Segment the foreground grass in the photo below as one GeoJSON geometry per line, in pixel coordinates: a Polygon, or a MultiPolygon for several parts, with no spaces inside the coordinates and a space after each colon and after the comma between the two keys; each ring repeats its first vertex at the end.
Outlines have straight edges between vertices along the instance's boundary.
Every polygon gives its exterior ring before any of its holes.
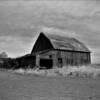
{"type": "Polygon", "coordinates": [[[17,74],[5,71],[0,71],[0,100],[91,100],[89,99],[96,100],[100,100],[100,79],[95,79],[77,78],[59,77],[52,77],[40,76],[29,74],[30,75],[24,74],[25,75],[19,74],[17,74]]]}
{"type": "Polygon", "coordinates": [[[45,76],[59,76],[68,77],[68,76],[72,77],[76,77],[91,78],[100,78],[100,68],[97,68],[89,66],[77,66],[79,67],[75,66],[65,66],[62,68],[58,68],[56,67],[55,69],[43,70],[39,70],[38,68],[34,69],[28,69],[24,70],[26,69],[22,69],[14,70],[15,71],[11,70],[11,72],[15,73],[24,74],[29,74],[38,75],[42,76],[40,75],[45,76]]]}

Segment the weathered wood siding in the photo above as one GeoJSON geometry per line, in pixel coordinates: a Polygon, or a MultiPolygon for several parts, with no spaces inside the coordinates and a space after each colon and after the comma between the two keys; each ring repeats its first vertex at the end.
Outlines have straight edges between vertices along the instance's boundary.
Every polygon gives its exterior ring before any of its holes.
{"type": "Polygon", "coordinates": [[[67,51],[63,51],[57,50],[56,53],[56,58],[62,58],[63,63],[62,61],[63,65],[63,66],[70,65],[83,65],[90,64],[91,63],[90,54],[91,53],[85,52],[81,52],[69,51],[65,50],[67,51]]]}
{"type": "Polygon", "coordinates": [[[52,59],[53,61],[53,67],[56,67],[63,66],[61,67],[70,65],[72,66],[76,66],[75,65],[77,66],[82,65],[86,65],[91,63],[90,54],[90,53],[81,52],[69,51],[54,50],[50,50],[50,51],[43,53],[40,54],[36,56],[37,61],[37,65],[39,66],[39,62],[41,58],[52,59]]]}
{"type": "Polygon", "coordinates": [[[17,68],[24,68],[31,67],[31,68],[35,67],[36,63],[36,57],[31,55],[29,56],[25,56],[14,59],[17,61],[18,65],[18,66],[15,67],[17,68]]]}
{"type": "Polygon", "coordinates": [[[53,61],[53,68],[55,66],[57,62],[56,61],[56,51],[54,50],[50,50],[50,51],[43,53],[42,53],[38,55],[36,55],[36,65],[39,66],[40,66],[40,59],[44,59],[42,58],[47,59],[52,59],[53,61]]]}

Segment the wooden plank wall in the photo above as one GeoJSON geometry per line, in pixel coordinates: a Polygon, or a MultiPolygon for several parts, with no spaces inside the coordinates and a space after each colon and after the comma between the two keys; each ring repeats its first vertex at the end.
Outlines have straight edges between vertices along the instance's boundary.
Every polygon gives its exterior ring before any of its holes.
{"type": "Polygon", "coordinates": [[[65,66],[71,65],[72,66],[76,66],[90,64],[91,63],[90,54],[90,53],[79,52],[67,51],[56,50],[52,50],[50,51],[49,51],[45,53],[39,55],[37,65],[39,62],[39,60],[40,58],[53,59],[53,67],[55,67],[59,66],[58,60],[59,58],[62,59],[62,65],[65,66]]]}
{"type": "Polygon", "coordinates": [[[63,60],[63,66],[70,65],[85,65],[91,63],[90,60],[90,53],[80,52],[66,51],[56,51],[57,53],[56,52],[57,56],[56,54],[57,57],[55,58],[62,58],[63,60]]]}

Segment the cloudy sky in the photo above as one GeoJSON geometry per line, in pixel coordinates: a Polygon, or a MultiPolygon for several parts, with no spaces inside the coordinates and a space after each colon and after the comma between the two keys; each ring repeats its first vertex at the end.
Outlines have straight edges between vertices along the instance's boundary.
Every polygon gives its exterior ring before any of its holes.
{"type": "Polygon", "coordinates": [[[100,61],[100,1],[98,0],[50,0],[27,0],[29,1],[23,0],[18,0],[12,1],[14,0],[9,0],[5,1],[1,0],[0,3],[0,51],[3,52],[3,51],[7,52],[9,56],[13,57],[20,56],[27,53],[30,53],[35,39],[41,30],[47,33],[51,33],[58,34],[66,36],[71,36],[76,38],[85,43],[87,47],[91,49],[92,55],[92,62],[94,62],[99,63],[100,61]]]}

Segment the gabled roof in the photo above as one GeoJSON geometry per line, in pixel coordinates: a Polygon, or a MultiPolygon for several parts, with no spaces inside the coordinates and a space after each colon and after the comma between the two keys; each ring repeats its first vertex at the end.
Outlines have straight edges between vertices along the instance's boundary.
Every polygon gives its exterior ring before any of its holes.
{"type": "Polygon", "coordinates": [[[41,33],[39,34],[44,34],[51,42],[51,43],[55,49],[65,50],[78,51],[86,52],[90,52],[90,51],[83,43],[76,39],[71,37],[59,36],[61,35],[47,34],[41,33]]]}

